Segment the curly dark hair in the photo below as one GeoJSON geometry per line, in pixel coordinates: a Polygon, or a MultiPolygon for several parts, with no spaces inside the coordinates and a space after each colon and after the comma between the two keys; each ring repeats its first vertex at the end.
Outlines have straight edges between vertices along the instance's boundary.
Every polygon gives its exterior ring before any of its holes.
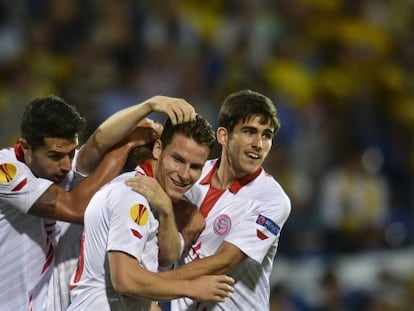
{"type": "Polygon", "coordinates": [[[35,149],[44,145],[44,138],[48,137],[70,139],[74,138],[83,128],[85,124],[85,120],[78,112],[75,107],[67,103],[60,97],[53,95],[49,95],[44,97],[35,99],[28,104],[26,106],[21,119],[21,135],[33,149],[35,149]]]}

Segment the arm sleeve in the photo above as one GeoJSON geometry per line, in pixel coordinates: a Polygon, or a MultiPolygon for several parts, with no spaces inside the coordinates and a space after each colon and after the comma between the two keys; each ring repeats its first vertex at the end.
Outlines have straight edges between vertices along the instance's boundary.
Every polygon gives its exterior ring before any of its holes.
{"type": "Polygon", "coordinates": [[[157,222],[154,218],[150,209],[147,201],[143,196],[132,191],[123,184],[117,190],[111,193],[111,202],[110,206],[111,214],[107,251],[119,251],[124,252],[136,258],[141,261],[146,243],[149,239],[153,239],[156,234],[157,226],[157,222]]]}
{"type": "Polygon", "coordinates": [[[25,164],[18,161],[11,161],[13,162],[0,163],[1,178],[0,179],[0,200],[26,213],[43,193],[48,189],[53,182],[49,180],[35,177],[29,168],[25,164]]]}
{"type": "Polygon", "coordinates": [[[290,214],[290,202],[287,197],[283,197],[278,200],[240,202],[243,204],[248,204],[252,205],[245,214],[230,232],[228,236],[224,239],[228,242],[236,246],[248,256],[258,262],[261,263],[269,250],[274,243],[278,243],[281,229],[290,214]]]}

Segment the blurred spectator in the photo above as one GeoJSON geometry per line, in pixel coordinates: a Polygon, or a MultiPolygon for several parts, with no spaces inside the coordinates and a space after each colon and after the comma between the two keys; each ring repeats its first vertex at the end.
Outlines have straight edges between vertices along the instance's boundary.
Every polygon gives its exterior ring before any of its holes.
{"type": "Polygon", "coordinates": [[[347,253],[366,250],[377,249],[383,246],[384,235],[383,234],[390,206],[388,183],[381,172],[382,159],[380,154],[375,153],[375,150],[363,150],[355,143],[349,144],[345,144],[340,151],[341,155],[340,162],[325,173],[322,180],[320,201],[320,208],[321,220],[325,228],[326,246],[331,253],[347,253]]]}

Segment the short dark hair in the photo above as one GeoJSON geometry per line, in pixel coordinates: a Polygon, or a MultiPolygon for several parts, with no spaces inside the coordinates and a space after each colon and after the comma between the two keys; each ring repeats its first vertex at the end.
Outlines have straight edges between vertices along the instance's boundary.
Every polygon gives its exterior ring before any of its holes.
{"type": "Polygon", "coordinates": [[[205,118],[198,114],[195,121],[178,124],[173,126],[170,119],[168,118],[164,126],[160,139],[162,143],[164,148],[171,143],[173,137],[177,134],[181,134],[186,137],[192,139],[199,144],[206,147],[211,150],[214,146],[216,142],[215,134],[214,130],[212,126],[205,118]]]}
{"type": "Polygon", "coordinates": [[[248,90],[243,90],[230,94],[223,102],[219,111],[218,122],[219,127],[224,127],[231,133],[236,125],[240,122],[244,122],[255,116],[259,116],[262,118],[261,123],[266,124],[269,120],[276,133],[280,127],[280,121],[277,110],[273,102],[267,97],[262,94],[246,89],[248,90]]]}
{"type": "MultiPolygon", "coordinates": [[[[172,126],[170,119],[165,122],[162,134],[160,138],[164,149],[169,144],[170,144],[175,134],[181,134],[186,137],[192,139],[199,144],[206,147],[211,151],[216,142],[214,130],[210,123],[206,119],[199,115],[197,115],[196,120],[192,122],[183,123],[172,126]]],[[[154,142],[152,142],[145,145],[137,146],[130,151],[125,164],[123,168],[123,172],[131,171],[134,170],[137,165],[145,162],[145,161],[153,158],[152,153],[154,142]]]]}
{"type": "Polygon", "coordinates": [[[57,138],[72,139],[81,131],[85,124],[85,120],[78,112],[74,106],[67,103],[60,97],[53,95],[49,95],[44,97],[35,99],[28,104],[26,106],[21,119],[21,135],[33,149],[37,148],[44,145],[44,138],[50,137],[57,138]]]}

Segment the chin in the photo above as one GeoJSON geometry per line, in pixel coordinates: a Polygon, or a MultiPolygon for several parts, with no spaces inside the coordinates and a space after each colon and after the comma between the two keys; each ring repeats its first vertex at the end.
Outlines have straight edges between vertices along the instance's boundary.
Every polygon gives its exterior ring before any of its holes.
{"type": "Polygon", "coordinates": [[[250,174],[251,173],[255,172],[260,166],[257,165],[252,163],[247,164],[242,166],[243,171],[245,171],[245,172],[250,174]]]}
{"type": "Polygon", "coordinates": [[[184,193],[182,192],[170,191],[169,193],[168,191],[168,196],[169,196],[173,203],[179,201],[183,197],[184,193]]]}
{"type": "Polygon", "coordinates": [[[171,199],[176,201],[181,200],[184,195],[184,194],[192,187],[188,185],[184,187],[180,187],[173,185],[168,185],[166,188],[166,192],[171,199]]]}

